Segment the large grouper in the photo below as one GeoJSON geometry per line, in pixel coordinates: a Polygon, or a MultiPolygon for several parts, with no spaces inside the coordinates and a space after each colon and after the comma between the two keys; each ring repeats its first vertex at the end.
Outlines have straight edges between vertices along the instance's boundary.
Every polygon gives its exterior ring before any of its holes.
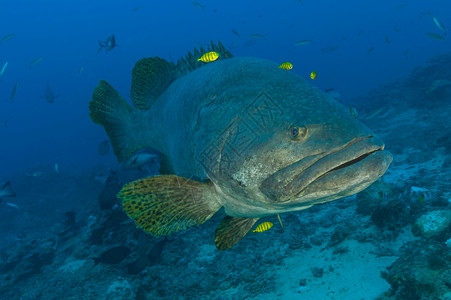
{"type": "Polygon", "coordinates": [[[90,118],[105,128],[119,162],[125,161],[137,151],[146,148],[152,148],[161,154],[161,175],[137,180],[124,185],[118,196],[123,202],[123,209],[139,228],[155,236],[167,235],[205,222],[223,207],[226,215],[215,232],[216,248],[226,250],[238,243],[261,217],[306,209],[314,205],[352,195],[366,188],[384,174],[392,161],[392,155],[385,150],[383,141],[357,119],[350,109],[291,71],[282,69],[274,62],[254,57],[233,57],[220,42],[205,49],[196,50],[174,64],[157,57],[145,58],[137,62],[132,72],[131,97],[134,108],[125,101],[111,85],[102,79],[94,91],[90,107],[90,118]],[[211,51],[217,52],[220,58],[208,64],[198,60],[201,56],[211,51]]]}

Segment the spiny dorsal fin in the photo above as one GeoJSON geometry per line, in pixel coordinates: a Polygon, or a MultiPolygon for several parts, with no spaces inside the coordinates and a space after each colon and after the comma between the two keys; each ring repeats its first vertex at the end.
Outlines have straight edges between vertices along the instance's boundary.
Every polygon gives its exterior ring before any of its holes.
{"type": "Polygon", "coordinates": [[[132,101],[135,107],[139,109],[147,110],[154,102],[167,88],[175,78],[175,65],[166,61],[166,60],[156,57],[140,59],[135,65],[132,71],[131,96],[132,101]]]}
{"type": "Polygon", "coordinates": [[[198,49],[197,51],[196,47],[193,52],[194,52],[194,57],[199,58],[203,55],[202,54],[201,55],[198,49]]]}
{"type": "Polygon", "coordinates": [[[212,40],[211,45],[207,45],[207,49],[202,48],[204,47],[199,47],[199,49],[194,49],[194,54],[188,52],[186,56],[178,61],[176,69],[177,69],[177,76],[179,77],[184,75],[196,69],[205,65],[205,63],[197,60],[204,54],[211,51],[219,52],[219,60],[225,59],[233,57],[231,53],[227,50],[225,48],[219,40],[216,45],[212,40]]]}
{"type": "Polygon", "coordinates": [[[225,49],[219,40],[217,45],[212,42],[207,48],[207,50],[201,47],[198,49],[194,49],[194,53],[188,52],[185,58],[180,58],[176,66],[172,63],[170,63],[163,59],[156,57],[145,58],[138,61],[135,65],[132,72],[132,80],[130,96],[133,103],[136,108],[144,110],[148,110],[156,100],[176,78],[184,75],[206,64],[197,60],[204,54],[211,51],[215,51],[219,53],[219,60],[232,57],[231,53],[225,49]]]}

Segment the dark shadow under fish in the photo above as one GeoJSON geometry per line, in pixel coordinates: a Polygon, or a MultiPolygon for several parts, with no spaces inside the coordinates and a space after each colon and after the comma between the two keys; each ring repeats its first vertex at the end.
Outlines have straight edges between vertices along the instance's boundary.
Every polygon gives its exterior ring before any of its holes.
{"type": "Polygon", "coordinates": [[[62,226],[63,226],[61,230],[58,234],[61,238],[65,238],[66,239],[70,237],[75,235],[80,227],[80,224],[76,222],[76,213],[73,211],[69,211],[64,214],[64,220],[62,226]]]}
{"type": "Polygon", "coordinates": [[[100,264],[98,263],[109,264],[118,264],[122,262],[131,252],[131,251],[128,247],[124,246],[117,246],[119,247],[114,247],[102,253],[99,257],[95,258],[91,258],[94,260],[95,265],[100,264]]]}
{"type": "Polygon", "coordinates": [[[154,265],[159,261],[161,254],[162,251],[168,239],[166,238],[164,238],[164,239],[155,244],[152,248],[147,255],[147,257],[149,261],[149,265],[154,265]]]}
{"type": "Polygon", "coordinates": [[[44,96],[41,96],[41,98],[45,99],[47,102],[52,103],[54,102],[56,98],[60,96],[59,94],[57,95],[54,94],[49,85],[49,82],[47,82],[47,84],[45,94],[44,96]]]}
{"type": "Polygon", "coordinates": [[[164,239],[156,243],[147,254],[148,255],[143,255],[138,258],[127,266],[128,275],[129,274],[137,274],[141,272],[148,266],[152,266],[158,263],[161,257],[162,250],[163,250],[167,241],[167,238],[164,238],[164,239]]]}
{"type": "Polygon", "coordinates": [[[147,266],[148,264],[148,260],[146,256],[141,256],[131,263],[127,265],[127,273],[133,275],[138,274],[144,270],[147,266]]]}
{"type": "Polygon", "coordinates": [[[105,41],[98,41],[99,45],[99,50],[98,48],[97,55],[103,49],[105,49],[106,53],[107,53],[112,50],[116,47],[118,47],[118,45],[116,43],[115,37],[112,33],[105,41]]]}
{"type": "Polygon", "coordinates": [[[101,210],[106,210],[110,209],[116,204],[120,204],[120,202],[116,196],[117,194],[120,190],[122,186],[116,174],[112,172],[112,173],[106,180],[104,189],[103,189],[98,198],[101,210]]]}

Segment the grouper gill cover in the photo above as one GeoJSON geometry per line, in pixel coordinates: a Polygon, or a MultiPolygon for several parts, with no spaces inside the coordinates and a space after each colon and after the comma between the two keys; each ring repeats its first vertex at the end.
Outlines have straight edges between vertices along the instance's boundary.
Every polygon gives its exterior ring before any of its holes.
{"type": "Polygon", "coordinates": [[[157,57],[145,58],[137,62],[133,70],[130,96],[134,107],[127,103],[110,84],[102,80],[95,89],[90,104],[90,118],[105,128],[119,162],[125,161],[137,151],[150,147],[159,154],[161,175],[141,179],[125,184],[118,195],[128,216],[143,230],[155,236],[167,235],[205,222],[223,207],[226,216],[215,231],[215,245],[220,251],[231,248],[244,237],[259,218],[278,214],[306,209],[315,204],[323,203],[351,195],[363,190],[383,175],[392,161],[392,156],[384,147],[383,141],[357,119],[350,109],[302,78],[270,61],[255,57],[234,57],[219,43],[196,50],[174,64],[157,57]],[[199,57],[212,50],[220,55],[218,59],[208,62],[199,61],[199,57]]]}

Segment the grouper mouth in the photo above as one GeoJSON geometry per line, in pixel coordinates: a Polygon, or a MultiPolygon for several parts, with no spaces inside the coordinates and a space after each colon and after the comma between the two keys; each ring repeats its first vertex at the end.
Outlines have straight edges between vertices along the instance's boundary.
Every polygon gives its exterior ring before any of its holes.
{"type": "Polygon", "coordinates": [[[343,145],[330,150],[326,152],[314,153],[302,158],[298,161],[274,173],[262,182],[260,189],[271,201],[282,203],[290,201],[325,201],[330,198],[334,199],[353,194],[363,189],[384,174],[392,160],[391,154],[385,150],[383,142],[378,137],[368,136],[367,137],[355,138],[343,145]]]}

